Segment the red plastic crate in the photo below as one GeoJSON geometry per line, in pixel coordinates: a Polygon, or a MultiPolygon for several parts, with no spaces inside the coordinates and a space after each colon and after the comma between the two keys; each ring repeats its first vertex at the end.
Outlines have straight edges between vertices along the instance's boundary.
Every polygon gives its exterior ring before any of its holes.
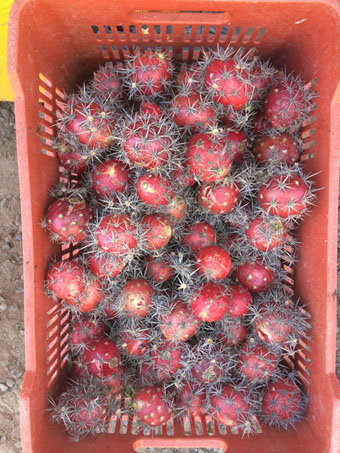
{"type": "MultiPolygon", "coordinates": [[[[17,144],[21,197],[24,255],[26,370],[20,398],[22,444],[24,452],[45,453],[76,452],[130,452],[139,447],[193,448],[216,447],[235,453],[319,453],[340,451],[340,388],[335,375],[337,223],[340,129],[340,4],[336,0],[304,1],[268,0],[270,1],[142,0],[127,2],[120,0],[16,0],[11,10],[8,46],[8,69],[14,93],[17,128],[17,144]],[[49,422],[48,395],[59,393],[66,374],[68,315],[43,294],[44,273],[51,257],[62,252],[38,226],[48,203],[48,190],[60,178],[57,158],[50,145],[54,132],[54,114],[62,90],[71,91],[80,82],[88,78],[101,62],[121,60],[138,45],[141,49],[158,47],[178,59],[190,60],[199,58],[199,46],[216,48],[230,43],[236,47],[256,47],[260,55],[271,58],[276,64],[295,71],[317,88],[316,108],[306,122],[303,130],[305,167],[307,172],[318,173],[315,179],[320,191],[317,205],[299,228],[300,258],[294,269],[294,290],[313,316],[312,337],[303,339],[293,362],[310,393],[310,401],[306,420],[289,432],[266,428],[261,435],[244,438],[220,427],[207,417],[190,420],[184,425],[179,421],[164,427],[154,437],[134,432],[132,420],[112,421],[107,433],[75,443],[68,438],[63,427],[49,422]]],[[[63,248],[63,257],[77,253],[77,247],[63,248]]]]}

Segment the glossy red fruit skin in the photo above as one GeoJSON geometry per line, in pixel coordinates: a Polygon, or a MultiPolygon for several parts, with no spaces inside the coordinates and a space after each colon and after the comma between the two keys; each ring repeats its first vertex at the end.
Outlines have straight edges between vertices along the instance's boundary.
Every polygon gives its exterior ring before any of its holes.
{"type": "Polygon", "coordinates": [[[253,120],[252,127],[254,135],[259,135],[266,134],[267,132],[271,127],[271,125],[262,112],[258,112],[254,115],[253,120]]]}
{"type": "Polygon", "coordinates": [[[286,380],[287,381],[270,382],[262,400],[262,413],[267,417],[271,418],[275,421],[284,422],[294,418],[297,414],[301,414],[302,398],[302,392],[292,381],[286,380]]]}
{"type": "Polygon", "coordinates": [[[304,181],[298,175],[281,175],[270,179],[259,189],[258,200],[262,208],[269,214],[274,216],[278,216],[285,219],[291,216],[299,217],[308,206],[304,199],[309,197],[308,189],[304,181]],[[281,182],[285,182],[285,189],[280,189],[279,186],[281,182]],[[271,206],[271,202],[275,202],[275,206],[271,206]]]}
{"type": "Polygon", "coordinates": [[[80,379],[85,378],[89,376],[87,370],[86,366],[82,361],[79,355],[72,361],[71,376],[72,381],[76,381],[80,379]]]}
{"type": "Polygon", "coordinates": [[[235,130],[229,130],[224,137],[224,139],[228,144],[228,149],[232,160],[234,164],[241,162],[244,158],[248,146],[247,136],[242,131],[234,129],[235,130]]]}
{"type": "Polygon", "coordinates": [[[81,354],[81,360],[86,366],[88,373],[94,377],[105,378],[114,374],[117,368],[120,364],[120,356],[119,349],[113,341],[106,337],[102,337],[93,340],[81,354]]]}
{"type": "Polygon", "coordinates": [[[250,222],[248,229],[246,231],[246,236],[250,244],[254,246],[258,249],[262,251],[269,251],[283,244],[285,240],[287,235],[286,228],[283,223],[276,219],[271,222],[267,221],[263,217],[258,217],[250,222]]]}
{"type": "Polygon", "coordinates": [[[157,427],[167,422],[172,417],[173,413],[171,408],[164,398],[161,386],[156,385],[141,388],[137,393],[135,397],[136,413],[142,423],[151,427],[157,427]]]}
{"type": "Polygon", "coordinates": [[[208,282],[201,287],[194,295],[191,301],[191,308],[196,318],[205,322],[212,322],[220,320],[227,312],[230,304],[230,300],[227,292],[227,288],[223,285],[218,283],[208,282]]]}
{"type": "Polygon", "coordinates": [[[270,135],[263,135],[257,139],[254,144],[253,152],[255,159],[260,163],[265,164],[273,159],[280,162],[285,162],[288,164],[293,164],[299,160],[299,149],[297,143],[292,136],[286,133],[281,133],[281,134],[272,136],[270,135]]]}
{"type": "Polygon", "coordinates": [[[241,424],[250,408],[249,403],[245,401],[245,396],[248,392],[241,393],[237,393],[231,385],[227,384],[223,384],[222,390],[221,394],[217,395],[213,395],[211,398],[212,412],[213,417],[217,419],[217,421],[224,425],[233,426],[241,424]]]}
{"type": "Polygon", "coordinates": [[[205,392],[198,393],[194,385],[188,382],[185,382],[178,393],[177,400],[177,407],[183,410],[186,415],[194,417],[206,414],[205,407],[205,392]]]}
{"type": "Polygon", "coordinates": [[[265,346],[261,345],[252,346],[252,345],[247,343],[242,346],[239,354],[237,368],[243,377],[250,381],[255,381],[257,380],[262,381],[272,376],[276,369],[278,364],[278,358],[272,351],[268,350],[265,346]]]}
{"type": "Polygon", "coordinates": [[[105,326],[103,322],[96,320],[84,318],[76,321],[72,324],[72,330],[69,334],[69,342],[72,347],[82,345],[89,343],[94,339],[104,336],[105,330],[105,326]]]}
{"type": "Polygon", "coordinates": [[[274,272],[259,262],[255,261],[256,262],[246,262],[239,266],[236,270],[236,275],[239,282],[251,292],[254,293],[262,292],[267,290],[274,279],[274,272]]]}
{"type": "Polygon", "coordinates": [[[73,199],[67,200],[60,199],[53,202],[48,208],[46,215],[46,222],[48,231],[52,234],[58,235],[58,242],[66,242],[70,241],[75,242],[79,242],[86,238],[89,221],[90,222],[93,217],[93,212],[90,206],[86,202],[73,199]]]}
{"type": "Polygon", "coordinates": [[[150,255],[145,258],[146,264],[146,269],[149,276],[157,283],[165,282],[171,279],[173,275],[173,271],[169,263],[166,259],[156,259],[150,255]]]}
{"type": "Polygon", "coordinates": [[[143,102],[141,105],[139,112],[140,115],[149,115],[152,117],[159,119],[162,117],[163,113],[159,106],[153,103],[147,102],[143,102]]]}
{"type": "Polygon", "coordinates": [[[207,88],[213,90],[213,97],[214,101],[225,106],[232,106],[234,110],[242,110],[246,105],[250,99],[251,93],[251,89],[247,80],[247,73],[242,69],[237,69],[237,63],[231,58],[224,61],[215,59],[207,66],[204,79],[204,83],[207,88]],[[230,74],[227,78],[223,76],[226,73],[230,74]]]}
{"type": "Polygon", "coordinates": [[[136,233],[136,228],[132,225],[130,217],[125,214],[118,215],[107,215],[101,219],[99,226],[95,232],[95,236],[99,247],[100,248],[107,253],[120,256],[125,255],[129,250],[133,249],[137,246],[136,233]]]}
{"type": "Polygon", "coordinates": [[[219,326],[218,331],[218,338],[221,342],[223,344],[227,346],[234,346],[243,343],[246,339],[248,335],[248,329],[247,327],[240,318],[233,318],[232,322],[224,323],[219,326]]]}
{"type": "Polygon", "coordinates": [[[122,82],[119,76],[118,70],[117,66],[115,66],[110,62],[106,63],[104,67],[99,68],[99,70],[94,73],[92,84],[92,89],[100,95],[103,95],[112,99],[115,98],[122,98],[123,96],[122,82]]]}
{"type": "Polygon", "coordinates": [[[205,184],[200,187],[198,197],[199,202],[201,206],[209,212],[213,214],[225,214],[231,212],[234,208],[236,204],[240,201],[241,197],[240,192],[238,186],[234,183],[226,183],[224,184],[205,184]]]}
{"type": "Polygon", "coordinates": [[[152,296],[154,291],[151,285],[147,280],[139,278],[140,279],[130,279],[123,287],[119,297],[121,301],[121,309],[124,314],[128,316],[141,318],[147,315],[150,310],[152,306],[152,296]]]}
{"type": "Polygon", "coordinates": [[[182,187],[190,187],[194,185],[195,184],[195,180],[188,170],[186,166],[184,169],[179,168],[175,168],[172,173],[170,178],[182,187]]]}
{"type": "Polygon", "coordinates": [[[197,133],[190,138],[187,144],[186,156],[188,168],[193,176],[203,182],[216,182],[224,178],[229,172],[232,161],[228,154],[224,140],[220,138],[213,137],[206,133],[197,133]]]}
{"type": "Polygon", "coordinates": [[[174,191],[171,185],[171,181],[167,179],[157,175],[149,174],[145,174],[140,177],[137,182],[136,187],[138,196],[141,201],[149,205],[154,206],[162,206],[166,205],[170,202],[174,195],[174,191]]]}
{"type": "Polygon", "coordinates": [[[250,72],[253,78],[252,83],[254,87],[254,89],[252,93],[252,100],[257,100],[263,97],[263,95],[269,87],[271,83],[272,79],[271,75],[268,73],[264,73],[263,69],[260,66],[256,65],[255,66],[250,72]]]}
{"type": "Polygon", "coordinates": [[[294,88],[290,87],[291,93],[284,84],[280,82],[271,88],[266,98],[264,106],[264,115],[274,128],[286,129],[294,125],[295,122],[300,120],[301,114],[306,108],[302,89],[299,87],[294,88]]]}
{"type": "Polygon", "coordinates": [[[152,96],[164,92],[165,90],[164,82],[169,82],[171,79],[170,63],[164,56],[164,54],[146,51],[142,54],[133,62],[134,72],[130,77],[130,80],[132,87],[136,84],[138,85],[140,94],[144,96],[152,96]]]}
{"type": "Polygon", "coordinates": [[[81,154],[77,152],[77,149],[65,144],[57,147],[57,154],[61,165],[67,170],[73,173],[79,174],[83,173],[87,166],[86,158],[84,159],[81,154]]]}
{"type": "Polygon", "coordinates": [[[145,248],[148,250],[157,250],[165,246],[170,241],[172,234],[172,228],[171,223],[168,217],[164,215],[160,214],[151,214],[143,217],[141,221],[142,230],[144,231],[143,237],[146,241],[145,248]]]}
{"type": "Polygon", "coordinates": [[[117,193],[125,193],[130,180],[127,167],[121,162],[115,159],[110,159],[97,165],[92,172],[92,188],[98,199],[114,198],[117,193]]]}
{"type": "Polygon", "coordinates": [[[79,311],[83,313],[87,313],[92,311],[104,298],[104,295],[102,291],[102,286],[100,282],[96,279],[95,279],[90,282],[86,284],[84,290],[76,297],[68,299],[64,299],[65,303],[70,306],[76,306],[79,311]]]}
{"type": "Polygon", "coordinates": [[[269,344],[284,344],[290,337],[294,333],[294,328],[288,317],[287,313],[281,311],[268,313],[264,307],[261,311],[261,316],[254,321],[254,328],[257,335],[261,340],[269,344]]]}
{"type": "Polygon", "coordinates": [[[199,66],[191,65],[192,66],[183,65],[183,66],[177,76],[176,80],[177,84],[180,88],[184,86],[186,90],[192,92],[190,91],[194,92],[202,87],[200,82],[201,76],[201,70],[199,66]]]}
{"type": "Polygon", "coordinates": [[[119,275],[122,271],[126,265],[126,263],[123,259],[118,256],[113,259],[106,258],[105,255],[96,256],[94,253],[88,253],[87,258],[88,266],[91,273],[101,280],[104,280],[108,278],[113,278],[119,275]]]}
{"type": "Polygon", "coordinates": [[[174,343],[165,340],[157,345],[157,348],[154,348],[151,352],[151,357],[152,357],[157,376],[159,381],[163,381],[167,382],[171,380],[174,373],[184,367],[181,360],[183,355],[183,346],[179,343],[174,343]]]}
{"type": "Polygon", "coordinates": [[[127,356],[134,357],[142,357],[147,351],[149,347],[149,343],[148,339],[143,336],[139,338],[134,336],[131,332],[125,331],[121,333],[122,349],[127,356]]]}
{"type": "Polygon", "coordinates": [[[170,313],[166,314],[161,317],[160,329],[164,337],[169,340],[178,341],[186,341],[195,335],[198,330],[200,326],[200,321],[194,318],[191,310],[185,303],[180,301],[176,301],[173,305],[170,313]]]}
{"type": "Polygon", "coordinates": [[[182,240],[183,245],[188,249],[195,253],[201,249],[216,242],[216,233],[213,227],[209,223],[205,222],[199,222],[186,227],[182,240]]]}
{"type": "Polygon", "coordinates": [[[208,279],[221,280],[227,277],[231,270],[232,266],[231,259],[229,253],[221,247],[216,245],[210,245],[199,250],[196,254],[196,258],[195,263],[197,270],[198,275],[204,276],[208,279]]]}
{"type": "Polygon", "coordinates": [[[53,264],[49,269],[46,276],[46,282],[47,290],[52,292],[57,298],[64,299],[69,299],[77,297],[85,288],[83,280],[84,276],[84,269],[81,264],[74,260],[67,260],[63,261],[59,261],[53,264]]]}
{"type": "Polygon", "coordinates": [[[80,397],[79,393],[76,397],[71,398],[68,402],[68,406],[74,409],[70,412],[69,419],[70,417],[69,423],[79,429],[95,430],[98,425],[104,423],[107,417],[107,400],[104,396],[90,395],[86,395],[84,390],[84,396],[80,397]]]}
{"type": "Polygon", "coordinates": [[[187,211],[187,203],[184,198],[174,197],[167,206],[165,206],[164,212],[169,216],[172,223],[176,223],[185,218],[187,211]]]}
{"type": "Polygon", "coordinates": [[[103,111],[100,105],[95,102],[91,102],[91,104],[85,103],[78,101],[73,106],[73,114],[71,119],[67,122],[66,127],[68,131],[75,135],[77,139],[80,143],[88,146],[91,148],[98,148],[102,149],[110,145],[114,139],[113,135],[115,120],[106,118],[101,115],[103,111]]]}
{"type": "Polygon", "coordinates": [[[228,311],[228,315],[233,318],[243,316],[250,312],[250,306],[252,302],[252,297],[247,289],[240,285],[230,285],[230,307],[228,311]]]}
{"type": "Polygon", "coordinates": [[[188,94],[179,94],[172,99],[170,106],[170,116],[177,125],[181,127],[188,127],[192,131],[198,132],[203,128],[213,125],[216,121],[216,116],[212,107],[207,103],[205,103],[200,94],[192,92],[188,94]]]}

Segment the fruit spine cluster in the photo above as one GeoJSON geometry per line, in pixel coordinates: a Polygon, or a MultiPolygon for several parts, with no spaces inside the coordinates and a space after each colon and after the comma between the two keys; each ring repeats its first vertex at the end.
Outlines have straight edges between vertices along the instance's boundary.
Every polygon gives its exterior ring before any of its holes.
{"type": "Polygon", "coordinates": [[[294,354],[300,338],[309,327],[306,313],[289,292],[289,270],[294,263],[296,247],[293,230],[313,204],[315,198],[310,177],[305,174],[299,159],[301,151],[300,129],[311,108],[311,93],[305,90],[301,79],[277,69],[269,62],[251,54],[226,48],[204,54],[201,60],[190,65],[173,63],[166,54],[150,51],[137,53],[122,64],[107,63],[98,69],[90,83],[68,96],[58,114],[55,147],[60,163],[79,183],[59,185],[50,192],[56,199],[48,208],[43,223],[53,241],[82,243],[79,258],[51,262],[46,275],[45,289],[50,298],[57,299],[73,314],[69,337],[72,371],[68,389],[53,406],[53,419],[64,424],[74,440],[104,431],[111,415],[136,414],[141,425],[154,429],[176,416],[210,414],[218,422],[248,434],[254,431],[254,415],[264,424],[289,428],[303,417],[308,395],[285,363],[285,355],[294,354]],[[121,397],[132,402],[121,408],[121,397]]]}

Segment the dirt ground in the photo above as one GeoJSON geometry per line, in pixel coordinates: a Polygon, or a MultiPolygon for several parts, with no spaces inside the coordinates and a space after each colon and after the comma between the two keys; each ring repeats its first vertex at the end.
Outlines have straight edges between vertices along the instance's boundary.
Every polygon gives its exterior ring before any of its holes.
{"type": "MultiPolygon", "coordinates": [[[[19,428],[18,399],[22,379],[24,371],[24,336],[23,311],[22,249],[19,189],[18,185],[13,104],[9,103],[0,103],[0,215],[1,219],[0,226],[0,376],[0,453],[16,453],[21,451],[19,428]]],[[[340,327],[338,327],[337,358],[337,372],[340,379],[340,327]]],[[[340,326],[340,308],[338,314],[338,326],[340,326]]],[[[338,270],[340,275],[340,263],[338,263],[338,270]]],[[[170,453],[169,449],[162,453],[170,453]]],[[[199,453],[204,450],[194,450],[199,453]]],[[[338,244],[338,253],[340,249],[338,244]]]]}

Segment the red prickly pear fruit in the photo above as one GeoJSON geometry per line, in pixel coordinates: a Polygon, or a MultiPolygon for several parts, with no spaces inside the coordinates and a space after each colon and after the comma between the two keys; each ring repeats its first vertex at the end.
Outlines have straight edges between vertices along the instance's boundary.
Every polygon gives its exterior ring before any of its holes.
{"type": "Polygon", "coordinates": [[[143,102],[141,105],[139,112],[139,115],[148,115],[157,119],[158,119],[162,118],[163,114],[162,110],[160,108],[157,104],[147,102],[143,102]]]}
{"type": "Polygon", "coordinates": [[[109,392],[107,392],[111,395],[117,394],[122,389],[123,381],[123,377],[125,369],[121,364],[114,369],[113,373],[103,378],[101,378],[101,382],[107,387],[109,387],[109,392]]]}
{"type": "Polygon", "coordinates": [[[199,250],[196,254],[196,258],[195,263],[197,270],[198,275],[201,275],[208,279],[221,280],[226,278],[230,272],[232,267],[231,259],[229,253],[221,247],[216,245],[209,245],[199,250]]]}
{"type": "Polygon", "coordinates": [[[221,391],[215,394],[211,397],[212,415],[221,424],[229,426],[233,426],[242,425],[245,421],[251,409],[251,406],[247,398],[248,392],[245,388],[241,389],[237,389],[231,385],[227,384],[223,384],[221,391]]]}
{"type": "Polygon", "coordinates": [[[234,208],[241,198],[240,192],[238,186],[233,182],[227,182],[223,184],[205,184],[200,187],[198,197],[200,205],[209,212],[213,214],[225,214],[231,212],[234,208]]]}
{"type": "Polygon", "coordinates": [[[82,349],[95,338],[103,337],[105,332],[105,326],[103,322],[93,319],[82,318],[75,321],[71,326],[69,336],[69,341],[70,347],[72,351],[77,351],[82,349]]]}
{"type": "Polygon", "coordinates": [[[262,292],[267,290],[274,279],[274,274],[272,270],[258,261],[253,262],[247,261],[237,267],[236,272],[236,276],[239,282],[246,288],[251,292],[255,293],[262,292]]]}
{"type": "Polygon", "coordinates": [[[247,289],[240,285],[230,285],[230,307],[228,311],[228,314],[231,318],[243,316],[249,313],[251,302],[252,304],[252,297],[247,289]]]}
{"type": "Polygon", "coordinates": [[[294,174],[289,175],[281,175],[271,178],[260,188],[258,196],[258,201],[264,211],[271,215],[280,217],[284,219],[289,218],[300,218],[306,211],[309,205],[311,194],[305,182],[298,176],[294,174]]]}
{"type": "Polygon", "coordinates": [[[147,273],[156,283],[160,283],[165,282],[171,279],[173,275],[173,271],[170,265],[168,260],[163,258],[157,258],[150,255],[145,258],[146,264],[146,269],[147,273]]]}
{"type": "Polygon", "coordinates": [[[262,217],[257,217],[251,221],[247,230],[246,231],[246,235],[248,242],[259,250],[264,251],[269,251],[283,244],[287,236],[286,227],[279,219],[268,220],[262,217]]]}
{"type": "Polygon", "coordinates": [[[169,340],[179,342],[186,341],[195,335],[199,328],[201,323],[194,317],[192,312],[184,302],[178,300],[173,303],[170,308],[170,311],[161,316],[161,321],[159,326],[162,333],[165,338],[169,340]]]}
{"type": "Polygon", "coordinates": [[[131,218],[125,214],[118,215],[108,215],[103,217],[94,232],[99,248],[105,252],[114,255],[122,256],[127,254],[137,246],[136,233],[137,235],[136,228],[132,223],[131,218]]]}
{"type": "Polygon", "coordinates": [[[252,382],[262,382],[270,378],[276,371],[278,364],[278,356],[264,345],[248,342],[242,346],[238,359],[237,368],[241,376],[245,379],[252,382]]]}
{"type": "Polygon", "coordinates": [[[203,355],[200,351],[195,349],[195,353],[196,361],[191,368],[191,372],[194,379],[198,382],[204,384],[211,384],[218,381],[220,379],[225,376],[225,368],[227,357],[223,354],[217,350],[212,352],[208,355],[203,355]]]}
{"type": "Polygon", "coordinates": [[[246,339],[248,335],[248,328],[244,323],[241,318],[230,318],[232,319],[227,319],[219,322],[217,326],[218,332],[218,338],[224,346],[234,346],[243,343],[246,339]]]}
{"type": "Polygon", "coordinates": [[[85,202],[77,198],[71,198],[69,199],[60,199],[53,202],[48,208],[45,219],[47,228],[52,236],[52,239],[62,243],[75,242],[79,242],[86,238],[88,225],[93,216],[93,212],[90,206],[85,202]]]}
{"type": "Polygon", "coordinates": [[[140,177],[137,182],[136,187],[138,196],[140,200],[148,205],[155,206],[162,206],[169,204],[174,195],[174,191],[171,184],[170,180],[157,175],[149,174],[145,174],[140,177]]]}
{"type": "Polygon", "coordinates": [[[142,385],[148,384],[147,385],[153,384],[159,382],[156,371],[154,365],[143,361],[143,359],[138,363],[137,374],[138,382],[142,385]]]}
{"type": "Polygon", "coordinates": [[[188,167],[193,176],[203,182],[217,182],[224,178],[229,172],[232,160],[228,153],[227,145],[223,139],[217,135],[205,133],[197,133],[190,138],[187,145],[186,157],[188,167]]]}
{"type": "Polygon", "coordinates": [[[258,112],[254,115],[252,125],[253,133],[256,135],[262,135],[267,133],[271,126],[270,124],[262,112],[258,112]]]}
{"type": "Polygon", "coordinates": [[[79,311],[83,313],[91,312],[99,303],[103,301],[104,297],[102,290],[102,286],[100,282],[96,279],[92,279],[91,281],[85,283],[84,289],[78,296],[68,299],[64,299],[64,301],[67,306],[74,307],[79,311]]]}
{"type": "Polygon", "coordinates": [[[298,144],[291,135],[284,133],[276,135],[271,135],[267,134],[259,137],[255,140],[253,151],[254,156],[257,161],[262,164],[266,164],[272,160],[279,162],[285,162],[288,164],[293,164],[299,160],[299,149],[298,144]]]}
{"type": "Polygon", "coordinates": [[[48,294],[54,298],[69,299],[78,297],[85,289],[84,280],[84,274],[85,270],[81,264],[74,260],[66,260],[62,261],[59,261],[51,265],[47,272],[46,279],[46,287],[48,294]]]}
{"type": "Polygon", "coordinates": [[[169,203],[169,204],[164,207],[164,212],[171,217],[170,218],[170,219],[172,223],[176,223],[185,218],[187,211],[187,203],[185,199],[183,198],[178,197],[174,197],[169,203]]]}
{"type": "Polygon", "coordinates": [[[54,147],[56,150],[59,161],[62,166],[67,170],[73,173],[79,174],[83,173],[87,166],[87,162],[80,152],[78,152],[76,147],[74,147],[70,144],[66,143],[63,143],[55,146],[54,147]]]}
{"type": "Polygon", "coordinates": [[[247,136],[242,131],[238,130],[228,130],[224,138],[227,144],[230,156],[234,164],[238,163],[243,160],[248,146],[247,136]]]}
{"type": "Polygon", "coordinates": [[[184,232],[182,242],[185,247],[195,253],[201,249],[216,242],[216,233],[213,227],[209,223],[205,222],[201,222],[193,224],[187,226],[184,232]]]}
{"type": "Polygon", "coordinates": [[[85,365],[89,374],[94,377],[105,378],[112,375],[120,364],[120,356],[119,349],[113,341],[105,337],[94,339],[80,355],[82,361],[85,365]]]}
{"type": "Polygon", "coordinates": [[[173,415],[172,409],[160,385],[154,385],[152,386],[142,387],[137,393],[135,397],[135,401],[134,405],[136,409],[136,414],[142,423],[153,428],[160,426],[168,421],[173,415]]]}
{"type": "Polygon", "coordinates": [[[201,88],[201,70],[199,66],[194,64],[190,65],[183,63],[178,74],[176,78],[176,82],[179,88],[183,90],[183,88],[189,92],[194,92],[201,88]]]}
{"type": "Polygon", "coordinates": [[[89,269],[98,279],[102,280],[114,278],[120,274],[126,265],[126,261],[118,256],[113,257],[109,255],[108,256],[102,255],[97,255],[94,253],[89,253],[87,256],[87,261],[89,269]]]}
{"type": "Polygon", "coordinates": [[[74,381],[80,380],[89,376],[86,366],[82,361],[79,355],[73,360],[72,364],[71,373],[71,379],[74,381]]]}
{"type": "Polygon", "coordinates": [[[178,393],[177,398],[177,407],[180,411],[180,413],[184,413],[186,416],[190,416],[194,417],[206,414],[205,405],[206,394],[205,390],[194,384],[190,382],[185,382],[181,387],[178,393]]]}
{"type": "Polygon", "coordinates": [[[205,87],[208,89],[211,94],[214,101],[227,107],[229,106],[238,111],[243,109],[251,99],[252,92],[247,73],[244,69],[240,67],[234,59],[229,58],[224,61],[216,58],[211,61],[206,68],[204,80],[205,87]]]}
{"type": "Polygon", "coordinates": [[[212,322],[220,320],[227,313],[230,304],[230,300],[227,289],[224,285],[217,283],[210,282],[206,283],[193,294],[191,301],[191,308],[196,318],[205,322],[212,322]]]}
{"type": "Polygon", "coordinates": [[[119,99],[123,97],[122,81],[119,74],[120,65],[113,65],[112,62],[106,62],[105,65],[99,67],[99,68],[94,74],[91,85],[92,89],[96,95],[106,97],[104,98],[109,98],[111,102],[115,99],[119,99]]]}
{"type": "Polygon", "coordinates": [[[92,172],[92,188],[95,194],[98,199],[115,198],[117,193],[126,193],[130,179],[127,167],[119,161],[115,159],[110,159],[97,165],[92,172]]]}
{"type": "Polygon", "coordinates": [[[268,305],[268,307],[262,307],[254,320],[254,328],[257,335],[262,341],[272,345],[280,345],[284,346],[289,343],[296,344],[297,339],[300,335],[299,329],[302,327],[296,325],[298,321],[295,310],[289,306],[273,305],[274,306],[268,305]]]}
{"type": "Polygon", "coordinates": [[[169,218],[161,214],[151,214],[143,217],[141,221],[141,225],[143,232],[143,237],[146,243],[144,247],[148,250],[156,250],[161,248],[165,246],[170,241],[172,234],[172,227],[169,218]]]}
{"type": "Polygon", "coordinates": [[[233,128],[237,122],[237,116],[234,110],[229,108],[228,109],[224,111],[224,114],[222,118],[222,125],[228,128],[233,128]]]}
{"type": "Polygon", "coordinates": [[[167,382],[171,380],[174,373],[183,367],[182,359],[183,353],[183,347],[181,343],[174,343],[170,341],[165,340],[158,343],[153,346],[151,353],[152,358],[154,367],[159,381],[163,381],[167,382]]]}
{"type": "Polygon", "coordinates": [[[241,243],[242,239],[241,236],[236,233],[230,233],[227,238],[224,244],[225,248],[229,250],[230,248],[239,243],[241,243]]]}
{"type": "Polygon", "coordinates": [[[141,318],[146,316],[149,312],[152,307],[153,303],[152,298],[154,291],[151,285],[147,280],[139,278],[139,279],[129,279],[122,289],[119,296],[120,311],[127,316],[141,318]]]}
{"type": "Polygon", "coordinates": [[[205,99],[198,93],[188,92],[190,93],[181,92],[172,99],[169,110],[170,112],[170,116],[175,123],[179,126],[194,132],[198,132],[207,127],[215,124],[216,120],[216,116],[213,108],[210,102],[205,99]]]}
{"type": "Polygon", "coordinates": [[[184,187],[190,187],[194,185],[195,184],[195,180],[188,170],[188,169],[185,165],[185,168],[175,168],[172,173],[171,175],[171,179],[176,182],[179,186],[184,187]]]}
{"type": "Polygon", "coordinates": [[[124,330],[121,334],[121,348],[124,353],[125,354],[131,357],[141,357],[146,354],[149,348],[148,332],[146,328],[140,332],[137,329],[132,331],[128,330],[124,330]]]}
{"type": "Polygon", "coordinates": [[[264,69],[260,64],[256,64],[252,69],[250,73],[252,77],[252,82],[254,89],[252,95],[252,100],[254,101],[263,98],[269,88],[269,87],[272,82],[273,76],[273,71],[264,69]]]}

